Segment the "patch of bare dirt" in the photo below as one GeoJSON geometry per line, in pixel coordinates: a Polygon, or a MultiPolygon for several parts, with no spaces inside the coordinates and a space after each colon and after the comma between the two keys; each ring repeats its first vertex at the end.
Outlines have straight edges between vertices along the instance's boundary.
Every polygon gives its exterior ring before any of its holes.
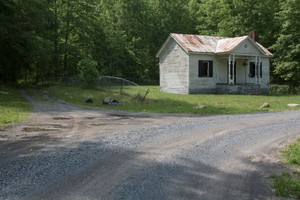
{"type": "Polygon", "coordinates": [[[57,138],[55,145],[66,145],[72,143],[76,143],[80,141],[88,141],[101,134],[113,134],[120,129],[124,129],[135,126],[139,126],[157,121],[159,117],[140,114],[132,114],[121,111],[113,111],[97,109],[85,108],[81,106],[77,106],[68,104],[63,101],[53,97],[47,93],[40,91],[48,101],[40,101],[31,96],[24,91],[22,91],[23,95],[32,103],[34,108],[32,116],[25,122],[0,130],[0,141],[7,146],[10,146],[9,149],[5,149],[4,145],[0,145],[0,152],[7,152],[12,149],[17,150],[20,143],[14,141],[31,140],[28,138],[35,138],[35,143],[39,143],[40,148],[49,146],[47,135],[51,135],[51,138],[57,138]],[[94,135],[96,131],[98,135],[94,135]]]}

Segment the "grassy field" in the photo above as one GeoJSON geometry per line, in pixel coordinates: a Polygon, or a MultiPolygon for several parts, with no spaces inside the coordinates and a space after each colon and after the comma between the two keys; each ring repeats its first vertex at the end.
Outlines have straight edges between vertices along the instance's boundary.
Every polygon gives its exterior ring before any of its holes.
{"type": "Polygon", "coordinates": [[[282,153],[283,155],[286,160],[286,162],[295,167],[298,167],[300,170],[300,139],[298,139],[295,143],[291,144],[286,148],[282,150],[282,153]]]}
{"type": "Polygon", "coordinates": [[[262,96],[240,95],[185,95],[161,93],[158,86],[128,87],[111,87],[92,89],[83,89],[72,87],[53,86],[53,87],[46,88],[49,93],[68,102],[83,105],[98,107],[103,107],[111,109],[117,109],[130,111],[143,112],[175,113],[211,114],[225,114],[248,113],[254,112],[277,111],[297,109],[300,109],[300,107],[292,108],[287,107],[287,104],[292,103],[300,103],[300,96],[262,96]],[[108,106],[102,105],[102,100],[107,97],[115,98],[123,104],[119,106],[108,106]],[[92,98],[94,102],[89,105],[84,103],[85,98],[92,98]],[[141,101],[148,87],[150,91],[143,103],[141,101]],[[270,107],[261,109],[260,106],[265,102],[269,103],[270,107]],[[198,109],[195,107],[206,107],[198,109]]]}
{"type": "Polygon", "coordinates": [[[287,164],[294,168],[295,168],[294,173],[283,172],[281,175],[274,175],[271,177],[273,180],[273,185],[278,196],[289,197],[295,198],[296,199],[300,199],[300,139],[289,145],[284,149],[282,151],[282,155],[284,158],[287,164]]]}
{"type": "Polygon", "coordinates": [[[2,87],[0,87],[0,128],[3,128],[11,124],[19,122],[25,119],[30,115],[31,111],[31,104],[22,97],[18,90],[10,88],[2,87]]]}

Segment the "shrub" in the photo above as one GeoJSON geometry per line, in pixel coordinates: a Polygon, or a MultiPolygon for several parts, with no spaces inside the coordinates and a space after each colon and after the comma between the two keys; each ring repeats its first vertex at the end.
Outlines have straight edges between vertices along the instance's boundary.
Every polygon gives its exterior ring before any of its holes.
{"type": "Polygon", "coordinates": [[[282,152],[288,163],[295,165],[298,165],[296,166],[300,167],[300,140],[299,138],[296,142],[289,145],[283,150],[282,151],[282,152]]]}
{"type": "Polygon", "coordinates": [[[97,62],[89,58],[85,58],[78,63],[79,74],[79,78],[81,82],[81,87],[83,88],[92,89],[90,88],[95,88],[96,84],[96,81],[99,76],[99,73],[96,67],[97,66],[97,62]]]}
{"type": "Polygon", "coordinates": [[[286,197],[294,197],[298,199],[300,199],[300,182],[290,174],[286,172],[284,172],[280,175],[274,175],[270,177],[273,179],[273,187],[274,185],[276,195],[286,197]]]}
{"type": "Polygon", "coordinates": [[[270,94],[275,95],[287,95],[296,94],[300,94],[300,87],[295,87],[287,85],[282,85],[272,84],[274,85],[270,85],[270,94]]]}

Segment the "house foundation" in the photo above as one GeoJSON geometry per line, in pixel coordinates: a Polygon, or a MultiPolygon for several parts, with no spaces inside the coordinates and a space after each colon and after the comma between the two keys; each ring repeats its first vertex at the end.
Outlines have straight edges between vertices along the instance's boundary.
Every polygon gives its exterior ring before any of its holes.
{"type": "Polygon", "coordinates": [[[265,94],[269,91],[263,91],[259,85],[233,85],[221,84],[217,84],[217,88],[216,90],[217,94],[241,94],[256,95],[265,94]]]}

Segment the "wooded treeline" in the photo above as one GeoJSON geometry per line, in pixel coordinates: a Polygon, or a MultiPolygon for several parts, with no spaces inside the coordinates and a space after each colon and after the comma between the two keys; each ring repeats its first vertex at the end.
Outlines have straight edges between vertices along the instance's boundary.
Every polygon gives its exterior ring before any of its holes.
{"type": "Polygon", "coordinates": [[[34,79],[38,81],[46,77],[52,77],[75,76],[79,74],[78,63],[82,60],[88,58],[96,62],[99,74],[116,76],[139,80],[158,80],[158,61],[155,55],[159,48],[170,33],[182,33],[227,36],[238,36],[245,35],[254,30],[258,32],[260,37],[260,43],[269,48],[275,54],[272,79],[276,83],[286,83],[292,85],[300,84],[300,0],[163,0],[1,0],[0,5],[0,82],[14,82],[19,79],[34,79]]]}

